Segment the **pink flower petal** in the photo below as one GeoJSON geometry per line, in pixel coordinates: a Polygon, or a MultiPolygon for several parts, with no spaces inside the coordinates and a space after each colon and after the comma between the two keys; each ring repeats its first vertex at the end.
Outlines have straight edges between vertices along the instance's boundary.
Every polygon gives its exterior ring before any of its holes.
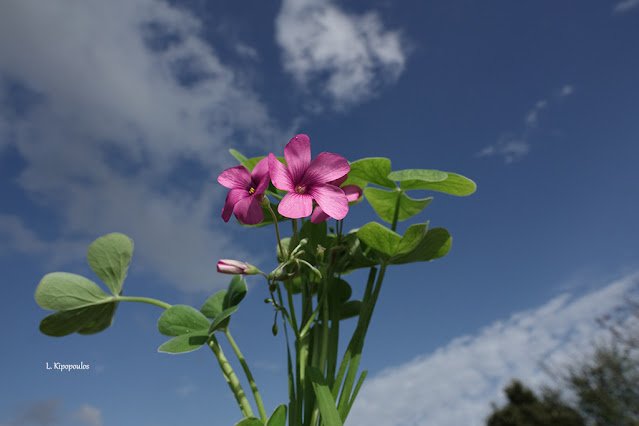
{"type": "Polygon", "coordinates": [[[268,157],[269,171],[270,177],[272,182],[275,187],[281,190],[288,191],[294,191],[294,185],[291,179],[289,172],[285,166],[271,153],[268,157]]]}
{"type": "Polygon", "coordinates": [[[315,207],[311,216],[311,222],[316,224],[321,223],[327,220],[329,217],[321,208],[319,205],[315,207]]]}
{"type": "Polygon", "coordinates": [[[234,212],[236,216],[242,223],[250,225],[254,225],[260,223],[263,219],[263,212],[260,201],[255,196],[251,196],[241,200],[235,205],[234,212]]]}
{"type": "Polygon", "coordinates": [[[251,177],[256,180],[261,180],[264,176],[269,174],[269,168],[268,157],[265,157],[262,159],[256,164],[251,173],[251,177]]]}
{"type": "Polygon", "coordinates": [[[222,212],[222,217],[225,222],[228,222],[236,204],[243,199],[248,197],[251,195],[244,189],[239,189],[235,188],[237,189],[232,189],[228,192],[222,212]]]}
{"type": "Polygon", "coordinates": [[[335,219],[340,220],[346,216],[348,212],[348,201],[343,190],[332,185],[319,185],[311,188],[309,192],[318,204],[327,215],[335,219]]]}
{"type": "Polygon", "coordinates": [[[342,177],[333,181],[327,183],[339,187],[347,180],[348,176],[348,174],[347,174],[342,177]]]}
{"type": "Polygon", "coordinates": [[[312,203],[313,197],[308,194],[300,194],[293,192],[289,192],[283,197],[278,206],[278,212],[282,215],[289,218],[300,218],[309,216],[312,212],[312,203]]]}
{"type": "Polygon", "coordinates": [[[217,181],[222,185],[227,188],[232,189],[237,188],[248,189],[251,183],[251,176],[249,172],[245,167],[240,165],[225,170],[218,176],[217,181]]]}
{"type": "Polygon", "coordinates": [[[362,189],[359,187],[355,185],[347,185],[341,188],[344,192],[346,196],[349,203],[351,203],[357,201],[362,195],[362,189]]]}
{"type": "Polygon", "coordinates": [[[311,151],[310,140],[308,136],[304,134],[299,134],[292,138],[288,143],[284,149],[284,154],[292,181],[295,184],[300,182],[305,172],[311,163],[311,151]]]}
{"type": "Polygon", "coordinates": [[[343,157],[334,153],[322,152],[314,159],[306,171],[303,181],[304,184],[309,185],[324,184],[339,179],[348,174],[350,167],[346,159],[343,157]]]}
{"type": "Polygon", "coordinates": [[[257,163],[251,174],[254,183],[257,183],[257,187],[255,189],[255,194],[263,194],[266,190],[270,182],[269,167],[269,161],[267,156],[257,163]]]}

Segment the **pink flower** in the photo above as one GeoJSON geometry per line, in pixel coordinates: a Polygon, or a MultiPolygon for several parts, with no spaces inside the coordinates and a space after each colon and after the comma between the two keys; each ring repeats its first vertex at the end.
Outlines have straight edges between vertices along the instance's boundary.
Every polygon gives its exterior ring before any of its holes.
{"type": "Polygon", "coordinates": [[[267,188],[269,183],[269,160],[265,158],[259,161],[251,173],[242,165],[224,170],[218,177],[218,182],[225,187],[230,189],[226,198],[222,213],[222,217],[225,222],[228,222],[232,212],[243,223],[252,225],[260,223],[263,219],[263,213],[261,205],[263,195],[267,188]]]}
{"type": "Polygon", "coordinates": [[[227,259],[222,259],[217,262],[217,270],[219,273],[230,274],[235,274],[254,275],[260,272],[256,267],[245,262],[235,260],[227,259]]]}
{"type": "MultiPolygon", "coordinates": [[[[349,203],[356,202],[362,195],[362,189],[356,185],[352,185],[340,186],[346,180],[347,176],[343,177],[330,183],[339,187],[344,191],[344,192],[349,203]]],[[[321,223],[327,220],[330,216],[323,211],[321,206],[317,205],[313,211],[311,218],[311,223],[321,223]]]]}
{"type": "Polygon", "coordinates": [[[343,219],[348,212],[348,200],[343,190],[330,182],[332,182],[343,177],[350,171],[350,167],[346,159],[336,154],[326,152],[322,152],[311,162],[311,155],[310,140],[307,135],[301,134],[292,138],[284,149],[284,154],[288,167],[281,163],[273,154],[269,154],[269,169],[272,182],[277,189],[288,191],[278,206],[278,212],[288,218],[300,218],[310,216],[313,210],[313,201],[317,202],[324,212],[335,219],[343,219]]]}

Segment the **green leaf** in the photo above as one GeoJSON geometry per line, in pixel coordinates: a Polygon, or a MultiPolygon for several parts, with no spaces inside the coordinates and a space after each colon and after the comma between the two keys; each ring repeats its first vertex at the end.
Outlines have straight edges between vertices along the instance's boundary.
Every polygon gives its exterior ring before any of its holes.
{"type": "Polygon", "coordinates": [[[318,224],[312,223],[311,220],[304,222],[301,228],[299,238],[308,240],[308,244],[307,246],[315,256],[318,252],[318,246],[322,246],[324,249],[328,248],[329,244],[327,233],[327,221],[318,224]]]}
{"type": "Polygon", "coordinates": [[[284,404],[280,404],[274,411],[268,420],[266,426],[285,426],[286,422],[287,410],[287,406],[284,404]]]}
{"type": "Polygon", "coordinates": [[[242,154],[238,151],[234,149],[230,148],[232,149],[229,149],[229,152],[240,164],[244,163],[247,159],[247,157],[242,154]]]}
{"type": "Polygon", "coordinates": [[[215,319],[209,328],[209,334],[213,333],[216,331],[224,329],[227,327],[230,319],[230,316],[238,310],[238,306],[236,305],[222,311],[215,319]]]}
{"type": "Polygon", "coordinates": [[[307,367],[307,371],[312,384],[313,388],[319,407],[323,424],[333,426],[343,426],[342,420],[336,407],[334,398],[321,373],[316,367],[307,367]]]}
{"type": "Polygon", "coordinates": [[[335,270],[341,273],[346,273],[353,270],[361,268],[367,268],[379,264],[379,260],[375,254],[375,252],[363,244],[357,236],[357,230],[352,230],[342,238],[342,242],[344,243],[346,250],[346,255],[338,257],[335,270]]]}
{"type": "Polygon", "coordinates": [[[191,333],[195,331],[209,328],[209,321],[201,312],[190,306],[186,305],[174,305],[165,310],[158,320],[158,329],[162,334],[170,336],[177,336],[191,333]]]}
{"type": "Polygon", "coordinates": [[[394,181],[400,181],[400,182],[412,180],[420,181],[425,182],[440,182],[445,180],[448,176],[448,173],[436,170],[422,169],[406,169],[404,170],[394,171],[388,174],[388,178],[394,181]]]}
{"type": "Polygon", "coordinates": [[[198,349],[207,342],[208,336],[208,330],[204,329],[177,336],[167,341],[158,348],[158,352],[174,354],[185,353],[193,351],[198,349]]]}
{"type": "Polygon", "coordinates": [[[246,417],[234,425],[237,426],[264,426],[264,425],[260,419],[253,417],[246,417]]]}
{"type": "Polygon", "coordinates": [[[448,177],[445,180],[437,182],[430,182],[415,180],[402,181],[400,185],[403,190],[429,190],[446,193],[451,195],[460,196],[467,196],[473,194],[476,190],[476,184],[471,180],[461,175],[449,172],[447,172],[448,177]]]}
{"type": "Polygon", "coordinates": [[[348,319],[359,315],[360,314],[362,302],[358,300],[354,300],[344,303],[340,308],[340,320],[348,319]]]}
{"type": "Polygon", "coordinates": [[[358,230],[357,233],[358,238],[368,246],[387,257],[393,256],[401,240],[401,236],[395,232],[376,222],[369,222],[358,230]]]}
{"type": "Polygon", "coordinates": [[[118,303],[112,302],[80,308],[72,310],[57,312],[46,317],[40,322],[40,331],[44,334],[50,336],[59,337],[71,334],[77,332],[80,334],[95,334],[109,327],[112,323],[117,304],[118,303]]]}
{"type": "Polygon", "coordinates": [[[442,257],[446,255],[450,249],[452,244],[452,238],[446,229],[442,228],[435,228],[428,231],[425,237],[413,251],[404,255],[393,258],[390,263],[393,264],[402,264],[414,262],[428,261],[442,257]]]}
{"type": "Polygon", "coordinates": [[[126,235],[119,233],[112,233],[100,237],[90,244],[87,257],[89,265],[96,274],[107,286],[111,291],[112,294],[118,296],[121,292],[123,283],[127,275],[127,272],[132,258],[134,245],[132,240],[126,235]]]}
{"type": "Polygon", "coordinates": [[[215,319],[224,309],[223,303],[227,293],[227,290],[220,290],[208,298],[200,309],[200,312],[210,319],[215,319]]]}
{"type": "Polygon", "coordinates": [[[93,305],[97,304],[110,302],[113,298],[107,294],[96,284],[90,280],[79,275],[62,272],[54,272],[44,276],[35,291],[35,299],[39,306],[45,309],[65,311],[93,305]]]}
{"type": "Polygon", "coordinates": [[[428,223],[423,223],[419,224],[414,224],[410,226],[407,229],[401,239],[394,255],[395,256],[400,256],[409,253],[415,249],[421,242],[425,238],[427,231],[428,223]]]}
{"type": "Polygon", "coordinates": [[[235,275],[231,280],[227,291],[223,301],[223,308],[226,309],[237,305],[243,300],[247,293],[247,286],[245,281],[243,277],[239,275],[235,275]]]}
{"type": "Polygon", "coordinates": [[[358,186],[363,187],[362,182],[371,183],[390,188],[396,188],[396,183],[386,177],[391,171],[391,163],[390,159],[381,157],[371,157],[369,158],[365,158],[355,161],[350,164],[349,180],[353,180],[351,183],[357,184],[358,186]]]}
{"type": "Polygon", "coordinates": [[[399,206],[398,221],[403,221],[421,212],[432,201],[432,197],[420,199],[415,199],[410,197],[401,191],[390,191],[377,188],[367,187],[364,191],[364,195],[379,217],[390,224],[393,220],[398,198],[399,196],[399,206]]]}
{"type": "Polygon", "coordinates": [[[254,169],[258,162],[262,160],[266,156],[262,156],[258,157],[253,157],[242,161],[242,165],[244,165],[250,172],[254,169]]]}
{"type": "MultiPolygon", "coordinates": [[[[258,162],[265,158],[265,156],[260,156],[258,157],[254,157],[246,159],[243,161],[241,161],[241,164],[245,166],[250,172],[254,169],[258,162]]],[[[283,163],[284,164],[286,164],[285,158],[281,157],[277,157],[279,161],[283,163]]]]}
{"type": "Polygon", "coordinates": [[[344,281],[346,280],[336,278],[331,281],[330,293],[334,295],[336,299],[339,303],[343,303],[349,300],[352,294],[352,289],[348,282],[344,281]]]}

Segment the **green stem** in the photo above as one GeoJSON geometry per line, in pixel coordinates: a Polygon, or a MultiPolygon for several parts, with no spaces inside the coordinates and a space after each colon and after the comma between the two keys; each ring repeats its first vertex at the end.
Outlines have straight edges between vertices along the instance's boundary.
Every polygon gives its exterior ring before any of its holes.
{"type": "Polygon", "coordinates": [[[119,302],[121,301],[145,303],[160,307],[164,309],[168,309],[172,307],[172,305],[162,301],[152,298],[145,297],[125,296],[115,296],[115,300],[119,302]]]}
{"type": "Polygon", "coordinates": [[[273,219],[276,234],[278,246],[281,254],[283,258],[287,257],[287,255],[284,251],[281,242],[281,238],[277,217],[270,204],[268,202],[267,206],[270,213],[273,219]]]}
{"type": "Polygon", "coordinates": [[[211,336],[208,344],[214,353],[222,370],[224,376],[239,405],[243,415],[246,417],[252,417],[253,413],[252,409],[244,391],[232,367],[225,356],[220,345],[215,336],[211,336]]]}
{"type": "Polygon", "coordinates": [[[395,231],[397,226],[399,215],[401,198],[404,191],[399,188],[396,188],[397,193],[397,197],[395,207],[392,223],[391,228],[394,232],[395,231]]]}
{"type": "Polygon", "coordinates": [[[246,361],[236,342],[232,336],[230,330],[226,327],[225,334],[230,344],[242,367],[249,383],[261,418],[265,424],[268,418],[268,417],[264,407],[263,401],[259,392],[257,385],[246,361]]]}
{"type": "Polygon", "coordinates": [[[291,220],[292,226],[293,238],[296,242],[298,238],[298,223],[297,219],[293,219],[291,220]]]}

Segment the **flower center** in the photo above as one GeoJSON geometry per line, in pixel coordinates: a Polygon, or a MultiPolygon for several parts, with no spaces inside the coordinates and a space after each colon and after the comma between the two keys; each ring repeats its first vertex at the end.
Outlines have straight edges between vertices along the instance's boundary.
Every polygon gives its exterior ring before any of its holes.
{"type": "Polygon", "coordinates": [[[256,191],[254,187],[251,186],[248,191],[249,193],[249,194],[253,195],[255,192],[256,191]]]}
{"type": "Polygon", "coordinates": [[[295,188],[295,192],[299,194],[304,194],[306,191],[306,187],[302,185],[297,185],[295,188]]]}

